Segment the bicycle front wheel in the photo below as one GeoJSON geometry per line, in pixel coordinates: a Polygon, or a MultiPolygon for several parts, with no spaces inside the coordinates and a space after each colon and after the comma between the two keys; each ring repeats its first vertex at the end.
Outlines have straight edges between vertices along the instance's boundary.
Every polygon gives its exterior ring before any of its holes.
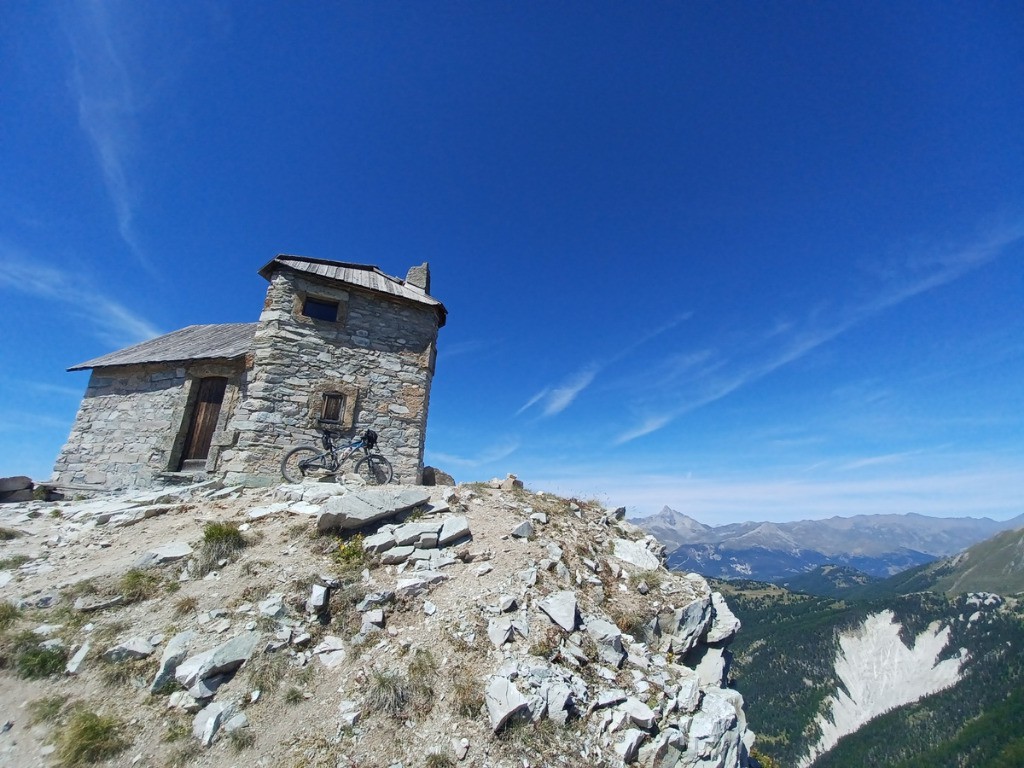
{"type": "Polygon", "coordinates": [[[393,468],[387,459],[378,454],[369,454],[363,458],[356,464],[355,471],[365,485],[385,485],[391,482],[393,478],[393,468]]]}
{"type": "Polygon", "coordinates": [[[304,479],[312,477],[321,477],[328,473],[325,465],[324,456],[317,448],[310,446],[298,446],[288,451],[281,460],[281,472],[286,481],[290,483],[301,483],[304,479]]]}

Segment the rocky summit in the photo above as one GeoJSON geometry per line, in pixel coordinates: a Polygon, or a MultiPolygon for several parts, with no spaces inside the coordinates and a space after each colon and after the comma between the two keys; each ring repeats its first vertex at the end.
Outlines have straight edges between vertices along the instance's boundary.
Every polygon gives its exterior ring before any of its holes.
{"type": "Polygon", "coordinates": [[[0,508],[0,723],[0,764],[12,767],[100,763],[130,766],[296,766],[410,768],[464,765],[497,768],[639,765],[648,768],[737,768],[748,765],[753,735],[746,726],[741,695],[726,686],[730,658],[727,648],[740,626],[724,600],[700,575],[668,572],[658,541],[599,504],[528,492],[512,476],[504,481],[448,487],[393,486],[359,490],[322,482],[251,490],[212,483],[79,501],[13,503],[0,508]]]}

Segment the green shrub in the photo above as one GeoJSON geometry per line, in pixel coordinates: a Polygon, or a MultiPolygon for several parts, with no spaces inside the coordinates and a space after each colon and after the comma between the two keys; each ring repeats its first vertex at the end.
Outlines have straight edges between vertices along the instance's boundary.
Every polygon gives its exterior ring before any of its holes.
{"type": "Polygon", "coordinates": [[[204,526],[203,535],[203,543],[197,556],[196,561],[198,575],[203,576],[215,569],[221,560],[232,561],[237,558],[239,552],[249,544],[235,523],[227,522],[209,522],[204,526]]]}
{"type": "Polygon", "coordinates": [[[3,526],[0,526],[0,541],[8,541],[19,537],[24,534],[19,530],[3,526]]]}
{"type": "Polygon", "coordinates": [[[64,647],[50,648],[43,648],[39,643],[38,637],[29,632],[19,637],[16,641],[15,660],[15,667],[19,676],[23,678],[34,679],[45,678],[63,671],[67,662],[67,651],[64,647]]]}
{"type": "Polygon", "coordinates": [[[120,591],[126,603],[133,603],[153,598],[159,593],[162,580],[159,576],[143,570],[131,569],[120,579],[120,591]]]}
{"type": "Polygon", "coordinates": [[[124,736],[125,724],[115,718],[102,716],[84,706],[76,709],[67,724],[59,731],[57,741],[57,756],[62,766],[75,766],[93,763],[115,756],[128,747],[130,743],[124,736]]]}
{"type": "Polygon", "coordinates": [[[13,555],[6,558],[0,558],[0,570],[15,570],[32,559],[31,557],[24,555],[13,555]]]}
{"type": "Polygon", "coordinates": [[[30,716],[29,721],[32,724],[51,722],[56,721],[67,700],[65,696],[61,695],[51,695],[36,700],[29,703],[28,708],[30,716]]]}
{"type": "Polygon", "coordinates": [[[0,631],[4,631],[14,624],[14,622],[21,616],[21,611],[13,604],[5,600],[0,601],[0,631]]]}

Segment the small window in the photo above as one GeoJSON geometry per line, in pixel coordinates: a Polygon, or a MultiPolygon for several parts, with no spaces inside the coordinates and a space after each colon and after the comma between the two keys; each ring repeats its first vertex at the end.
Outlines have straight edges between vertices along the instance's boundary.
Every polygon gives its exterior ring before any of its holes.
{"type": "Polygon", "coordinates": [[[339,303],[310,297],[306,297],[303,304],[302,315],[315,319],[333,322],[337,320],[338,314],[339,303]]]}
{"type": "Polygon", "coordinates": [[[345,395],[340,393],[324,393],[322,407],[321,420],[325,422],[340,423],[345,409],[345,395]]]}

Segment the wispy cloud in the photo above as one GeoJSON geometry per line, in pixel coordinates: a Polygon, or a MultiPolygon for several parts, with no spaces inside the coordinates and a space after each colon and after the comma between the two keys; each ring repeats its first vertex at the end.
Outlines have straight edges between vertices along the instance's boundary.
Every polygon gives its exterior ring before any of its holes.
{"type": "Polygon", "coordinates": [[[852,306],[828,313],[818,307],[803,324],[775,321],[767,331],[754,331],[747,335],[757,343],[735,350],[731,360],[719,354],[717,364],[694,370],[687,356],[677,357],[685,364],[676,366],[668,359],[663,366],[671,372],[658,380],[656,386],[662,390],[663,406],[648,409],[633,426],[623,431],[615,440],[614,444],[623,444],[662,429],[680,416],[715,402],[799,360],[857,325],[918,295],[955,281],[1006,253],[1007,249],[1024,240],[1024,225],[1016,225],[991,233],[966,247],[954,250],[946,249],[929,257],[907,260],[899,273],[867,299],[852,306]],[[768,340],[774,341],[774,346],[764,346],[768,340]]]}
{"type": "Polygon", "coordinates": [[[67,272],[36,262],[31,262],[0,242],[0,287],[29,295],[46,298],[63,304],[69,313],[82,320],[85,326],[94,336],[113,346],[122,346],[151,338],[160,334],[159,330],[146,319],[92,287],[86,275],[67,272]]]}
{"type": "Polygon", "coordinates": [[[460,456],[443,452],[431,451],[426,452],[429,459],[443,465],[465,468],[473,468],[487,465],[501,460],[515,453],[521,445],[518,441],[510,439],[486,448],[476,456],[460,456]]]}
{"type": "Polygon", "coordinates": [[[516,415],[519,415],[540,403],[542,416],[547,417],[560,413],[570,406],[579,394],[592,384],[601,372],[631,354],[641,346],[690,318],[693,313],[687,312],[679,314],[603,360],[589,363],[561,380],[558,384],[545,387],[533,396],[517,410],[516,415]]]}
{"type": "Polygon", "coordinates": [[[128,69],[125,65],[110,4],[95,0],[67,6],[65,24],[73,55],[73,66],[70,85],[78,107],[79,123],[91,143],[113,205],[121,238],[145,267],[150,267],[139,242],[135,226],[135,217],[138,204],[138,192],[130,172],[130,163],[137,149],[137,121],[138,101],[128,69]]]}

